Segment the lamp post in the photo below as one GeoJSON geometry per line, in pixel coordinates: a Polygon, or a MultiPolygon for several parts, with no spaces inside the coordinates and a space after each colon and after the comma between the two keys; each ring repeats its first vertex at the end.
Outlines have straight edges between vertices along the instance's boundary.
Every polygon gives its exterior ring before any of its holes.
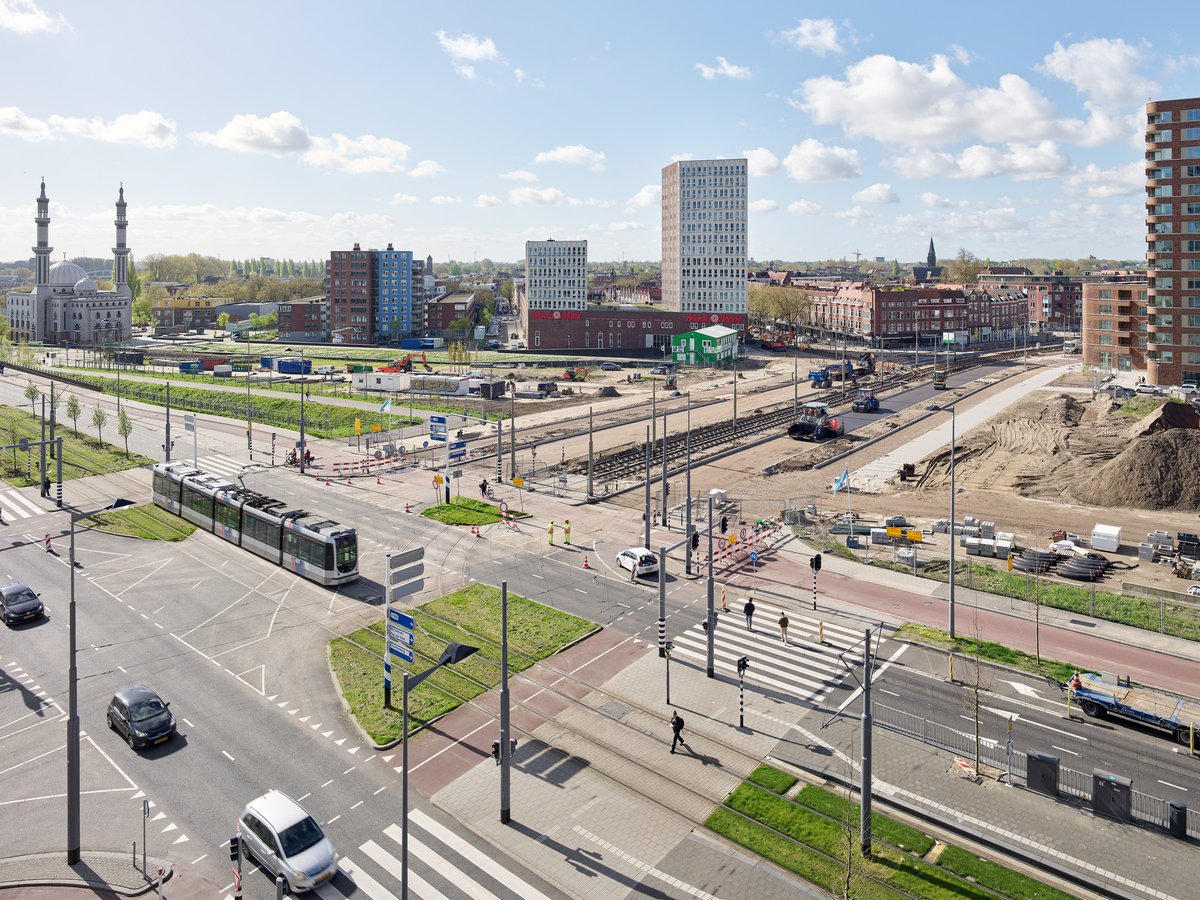
{"type": "MultiPolygon", "coordinates": [[[[301,372],[301,393],[300,432],[299,467],[300,474],[304,475],[305,469],[305,452],[306,448],[305,429],[305,399],[307,387],[303,370],[304,352],[303,346],[299,350],[302,359],[301,372]]],[[[292,348],[288,347],[284,352],[294,352],[292,348]]]]}
{"type": "Polygon", "coordinates": [[[247,369],[246,376],[247,398],[247,431],[248,455],[251,462],[253,461],[252,430],[251,403],[251,373],[252,367],[251,358],[250,329],[246,328],[247,357],[247,369]]]}
{"type": "Polygon", "coordinates": [[[479,648],[455,642],[447,645],[436,664],[415,676],[406,671],[403,678],[402,695],[403,781],[402,786],[402,870],[401,899],[408,900],[408,840],[409,824],[408,817],[409,778],[408,699],[410,691],[416,687],[443,666],[456,664],[466,659],[476,652],[479,648]]]}
{"type": "Polygon", "coordinates": [[[950,551],[949,562],[950,572],[949,595],[949,610],[948,629],[951,639],[955,639],[955,585],[956,581],[955,558],[955,497],[956,493],[955,472],[956,414],[956,407],[951,405],[952,420],[950,462],[951,489],[950,508],[950,551]]]}
{"type": "Polygon", "coordinates": [[[132,501],[117,497],[107,506],[87,512],[71,512],[70,525],[69,556],[70,578],[68,617],[69,647],[67,748],[67,861],[70,866],[78,863],[80,858],[80,727],[78,709],[77,640],[75,585],[76,558],[75,553],[75,529],[76,523],[97,513],[132,505],[132,501]]]}

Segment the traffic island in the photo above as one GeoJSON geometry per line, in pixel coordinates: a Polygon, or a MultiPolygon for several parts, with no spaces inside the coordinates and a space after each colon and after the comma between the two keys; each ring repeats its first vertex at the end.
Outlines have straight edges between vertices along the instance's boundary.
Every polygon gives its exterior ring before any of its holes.
{"type": "Polygon", "coordinates": [[[79,862],[72,865],[67,863],[65,851],[57,851],[52,853],[32,854],[0,859],[0,889],[33,888],[77,889],[95,892],[109,892],[124,896],[136,896],[152,891],[159,882],[159,872],[164,885],[174,872],[169,861],[152,857],[147,860],[144,873],[140,865],[140,857],[136,863],[130,852],[82,851],[79,862]]]}
{"type": "MultiPolygon", "coordinates": [[[[422,511],[419,515],[447,525],[478,526],[494,524],[502,520],[503,514],[497,504],[463,497],[457,497],[448,502],[429,507],[422,511]]],[[[528,514],[509,511],[511,517],[517,519],[527,518],[528,514]]]]}

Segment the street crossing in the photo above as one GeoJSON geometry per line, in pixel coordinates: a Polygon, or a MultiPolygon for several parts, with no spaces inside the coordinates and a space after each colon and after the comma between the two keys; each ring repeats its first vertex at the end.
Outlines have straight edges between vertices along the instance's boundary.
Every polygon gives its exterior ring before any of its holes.
{"type": "Polygon", "coordinates": [[[199,457],[198,466],[204,472],[221,476],[234,481],[241,475],[246,464],[242,462],[220,454],[199,457]]]}
{"type": "MultiPolygon", "coordinates": [[[[759,687],[782,693],[798,701],[819,704],[848,674],[847,666],[861,665],[863,632],[827,622],[821,627],[816,619],[794,613],[789,615],[790,624],[787,647],[781,642],[777,623],[780,609],[760,602],[753,620],[753,631],[747,630],[739,599],[737,609],[718,614],[713,663],[718,670],[735,673],[737,660],[744,655],[751,661],[745,680],[748,688],[759,687]],[[817,643],[819,627],[823,643],[817,643]]],[[[673,638],[674,655],[705,665],[707,657],[707,636],[700,623],[673,638]]]]}
{"type": "Polygon", "coordinates": [[[0,509],[5,520],[24,519],[42,515],[52,510],[40,507],[35,499],[36,495],[35,490],[28,496],[15,489],[0,490],[0,509]]]}
{"type": "MultiPolygon", "coordinates": [[[[422,811],[410,811],[409,855],[409,894],[422,900],[553,900],[549,896],[503,866],[484,851],[476,847],[422,811]]],[[[365,841],[354,850],[339,846],[338,874],[329,882],[318,887],[315,893],[324,900],[364,900],[397,900],[401,892],[401,842],[403,833],[399,825],[391,824],[382,830],[378,838],[365,841]]],[[[248,880],[264,875],[247,868],[244,877],[248,880]]],[[[232,900],[232,894],[226,894],[226,900],[232,900]]]]}

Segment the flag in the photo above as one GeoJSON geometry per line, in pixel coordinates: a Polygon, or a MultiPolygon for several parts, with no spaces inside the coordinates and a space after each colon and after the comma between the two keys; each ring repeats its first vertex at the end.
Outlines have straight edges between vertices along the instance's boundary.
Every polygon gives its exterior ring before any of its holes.
{"type": "Polygon", "coordinates": [[[379,410],[379,414],[386,414],[390,412],[391,404],[391,398],[388,398],[380,405],[379,410]]]}
{"type": "Polygon", "coordinates": [[[847,465],[844,469],[843,473],[835,479],[832,489],[834,494],[838,493],[840,490],[848,488],[848,484],[849,474],[847,465]]]}

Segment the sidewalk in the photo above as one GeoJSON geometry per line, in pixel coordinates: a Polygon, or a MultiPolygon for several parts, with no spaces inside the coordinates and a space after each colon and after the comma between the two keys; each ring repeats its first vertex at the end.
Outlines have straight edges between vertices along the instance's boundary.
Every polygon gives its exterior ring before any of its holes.
{"type": "MultiPolygon", "coordinates": [[[[8,898],[10,889],[55,888],[60,895],[64,888],[85,889],[93,891],[107,891],[126,896],[145,894],[153,890],[156,884],[147,878],[140,867],[140,858],[135,865],[132,852],[82,851],[79,862],[72,866],[67,864],[65,850],[54,853],[37,854],[0,859],[0,885],[8,898]]],[[[160,870],[163,874],[163,883],[178,886],[179,881],[171,882],[173,871],[169,860],[147,857],[146,868],[152,879],[160,870]]],[[[198,889],[196,893],[172,891],[171,897],[204,896],[198,889]]],[[[198,886],[200,880],[192,879],[198,886]]]]}

